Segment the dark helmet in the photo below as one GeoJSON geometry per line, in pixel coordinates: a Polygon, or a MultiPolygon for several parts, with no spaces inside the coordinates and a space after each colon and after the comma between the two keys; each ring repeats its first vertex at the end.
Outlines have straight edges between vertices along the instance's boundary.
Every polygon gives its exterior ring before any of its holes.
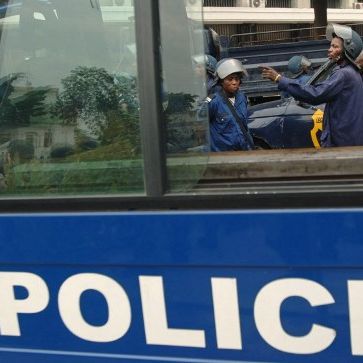
{"type": "Polygon", "coordinates": [[[230,75],[231,74],[236,73],[240,73],[242,78],[243,75],[246,76],[249,74],[247,72],[240,61],[236,59],[232,58],[227,58],[218,62],[216,68],[216,74],[218,78],[223,79],[230,75]]]}
{"type": "Polygon", "coordinates": [[[217,61],[214,57],[210,55],[206,55],[206,67],[207,71],[214,74],[216,69],[217,61]]]}
{"type": "Polygon", "coordinates": [[[343,39],[343,43],[344,53],[347,59],[354,64],[355,59],[356,59],[362,50],[363,46],[362,40],[358,33],[354,31],[351,27],[343,25],[337,24],[332,23],[327,25],[326,32],[326,37],[329,41],[335,36],[339,37],[339,38],[343,39]]]}
{"type": "Polygon", "coordinates": [[[193,57],[193,59],[194,63],[200,65],[198,64],[204,65],[208,73],[213,74],[215,73],[216,65],[217,65],[217,61],[214,57],[210,55],[206,55],[202,54],[203,55],[197,55],[193,57]]]}
{"type": "Polygon", "coordinates": [[[296,77],[300,75],[304,72],[304,68],[310,67],[312,63],[309,59],[304,56],[299,55],[301,56],[296,55],[291,58],[288,62],[288,70],[296,77]]]}

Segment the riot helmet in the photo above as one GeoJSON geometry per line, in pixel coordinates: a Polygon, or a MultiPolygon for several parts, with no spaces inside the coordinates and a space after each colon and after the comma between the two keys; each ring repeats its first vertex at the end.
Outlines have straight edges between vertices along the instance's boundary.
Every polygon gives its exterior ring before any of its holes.
{"type": "Polygon", "coordinates": [[[355,59],[356,59],[362,50],[363,45],[362,40],[358,33],[354,31],[351,27],[338,24],[332,23],[327,25],[326,32],[326,38],[330,41],[335,36],[339,37],[339,38],[343,39],[343,44],[344,54],[349,61],[354,64],[355,59]]]}
{"type": "Polygon", "coordinates": [[[213,56],[209,55],[201,54],[202,55],[197,55],[193,57],[193,60],[196,65],[201,65],[205,66],[207,72],[211,74],[212,75],[214,75],[217,63],[217,61],[213,56]]]}
{"type": "Polygon", "coordinates": [[[292,73],[294,77],[298,77],[299,76],[303,73],[305,69],[309,68],[312,64],[310,60],[304,56],[298,55],[291,57],[288,63],[288,70],[292,73]]]}
{"type": "Polygon", "coordinates": [[[216,69],[217,61],[214,57],[210,55],[206,55],[206,68],[209,73],[214,74],[216,69]]]}
{"type": "Polygon", "coordinates": [[[248,74],[247,72],[240,61],[236,59],[232,58],[228,58],[222,60],[217,63],[216,70],[216,74],[220,79],[224,79],[225,78],[231,74],[236,73],[240,73],[242,78],[242,76],[247,76],[248,74]]]}

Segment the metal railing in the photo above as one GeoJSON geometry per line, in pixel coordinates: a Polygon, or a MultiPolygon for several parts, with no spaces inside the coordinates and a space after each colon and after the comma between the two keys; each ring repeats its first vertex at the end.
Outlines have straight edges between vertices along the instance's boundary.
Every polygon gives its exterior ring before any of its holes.
{"type": "MultiPolygon", "coordinates": [[[[272,41],[277,43],[288,42],[294,42],[306,40],[310,40],[314,39],[314,29],[318,29],[320,28],[307,27],[305,28],[284,29],[276,30],[259,32],[255,32],[239,34],[235,34],[230,37],[229,43],[230,47],[239,47],[255,45],[260,45],[268,43],[272,41]]],[[[326,37],[322,37],[323,40],[326,37]]]]}
{"type": "MultiPolygon", "coordinates": [[[[327,8],[341,8],[341,1],[339,0],[327,0],[327,8]]],[[[317,1],[321,1],[319,0],[311,0],[311,7],[314,7],[314,2],[317,1]]]]}
{"type": "Polygon", "coordinates": [[[291,8],[291,0],[266,0],[265,5],[265,7],[272,8],[291,8]]]}
{"type": "MultiPolygon", "coordinates": [[[[319,33],[324,33],[317,38],[320,39],[325,39],[325,32],[325,26],[323,27],[306,27],[302,28],[282,29],[263,31],[246,33],[236,34],[231,35],[229,39],[229,47],[240,47],[265,44],[273,42],[276,43],[293,42],[313,40],[317,39],[315,35],[316,30],[320,29],[324,29],[324,31],[319,33]]],[[[346,24],[350,26],[360,34],[363,26],[363,23],[355,23],[351,24],[346,24]]]]}
{"type": "Polygon", "coordinates": [[[204,0],[203,2],[203,6],[210,7],[235,7],[236,5],[236,0],[204,0]]]}

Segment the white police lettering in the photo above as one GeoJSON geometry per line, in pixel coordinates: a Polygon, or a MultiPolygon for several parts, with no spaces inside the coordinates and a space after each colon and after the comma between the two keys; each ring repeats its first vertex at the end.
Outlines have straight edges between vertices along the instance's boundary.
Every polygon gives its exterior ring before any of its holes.
{"type": "Polygon", "coordinates": [[[354,280],[348,281],[348,290],[349,312],[350,321],[351,343],[351,347],[353,355],[362,356],[363,354],[363,312],[362,305],[363,307],[363,281],[359,280],[354,280]]]}
{"type": "Polygon", "coordinates": [[[220,349],[242,349],[242,343],[238,299],[236,279],[230,278],[211,278],[212,286],[212,291],[214,312],[217,341],[217,347],[220,349]]]}
{"type": "Polygon", "coordinates": [[[322,285],[310,280],[295,278],[288,278],[274,281],[264,286],[259,292],[256,298],[254,310],[256,326],[260,334],[268,344],[281,351],[289,353],[300,354],[311,354],[321,352],[330,346],[334,340],[336,336],[335,330],[318,325],[313,324],[311,331],[306,335],[300,337],[292,336],[286,333],[281,325],[280,312],[281,305],[284,300],[290,297],[301,297],[307,300],[313,306],[317,306],[334,303],[334,300],[330,293],[322,285]]]}
{"type": "Polygon", "coordinates": [[[201,330],[173,329],[168,327],[166,310],[164,293],[162,277],[158,276],[140,276],[139,279],[145,330],[146,338],[148,344],[167,345],[176,346],[205,348],[205,332],[201,330]]]}
{"type": "MultiPolygon", "coordinates": [[[[131,324],[131,306],[127,293],[119,283],[106,275],[91,273],[82,273],[71,276],[62,283],[58,295],[58,307],[61,319],[70,332],[81,339],[92,342],[112,342],[120,339],[129,331],[131,324]],[[88,290],[93,290],[103,295],[107,304],[108,314],[108,321],[102,326],[89,324],[83,317],[80,302],[81,294],[88,290]]],[[[254,303],[254,319],[258,331],[267,344],[279,351],[294,354],[317,354],[328,348],[335,340],[336,330],[313,323],[310,332],[303,336],[292,336],[284,330],[281,318],[281,306],[286,299],[293,297],[305,299],[312,307],[331,304],[335,302],[333,297],[325,287],[314,281],[300,278],[286,278],[273,281],[260,288],[254,303]]],[[[206,348],[206,331],[199,329],[170,328],[168,324],[168,313],[174,308],[172,303],[166,304],[162,276],[139,276],[139,285],[146,340],[146,344],[199,348],[206,348]]],[[[24,272],[0,272],[0,336],[22,336],[19,321],[19,314],[41,313],[49,304],[49,294],[48,287],[43,279],[36,274],[24,272]],[[28,295],[24,298],[16,295],[15,286],[23,287],[28,295]]],[[[241,320],[236,278],[210,277],[212,301],[205,301],[206,308],[211,302],[214,315],[217,349],[228,349],[243,350],[242,337],[249,333],[241,329],[241,320]]],[[[348,281],[348,301],[352,356],[363,356],[363,309],[363,280],[348,281]]],[[[53,333],[41,329],[44,335],[53,333]]],[[[210,337],[214,333],[208,332],[210,337]]]]}
{"type": "Polygon", "coordinates": [[[114,280],[104,275],[89,273],[84,273],[72,276],[63,283],[59,291],[58,300],[59,312],[64,323],[71,332],[82,339],[94,342],[111,342],[120,339],[129,329],[131,322],[131,306],[127,295],[123,288],[114,280]],[[80,310],[80,300],[81,294],[88,290],[94,290],[102,294],[107,301],[108,309],[108,321],[102,326],[92,326],[85,321],[80,310]]]}
{"type": "Polygon", "coordinates": [[[21,332],[19,324],[18,313],[36,313],[45,309],[49,301],[49,292],[47,286],[42,278],[32,273],[22,272],[0,272],[0,331],[1,335],[16,336],[20,336],[21,332]],[[25,299],[15,299],[14,287],[16,286],[20,286],[26,289],[28,295],[25,299]]]}

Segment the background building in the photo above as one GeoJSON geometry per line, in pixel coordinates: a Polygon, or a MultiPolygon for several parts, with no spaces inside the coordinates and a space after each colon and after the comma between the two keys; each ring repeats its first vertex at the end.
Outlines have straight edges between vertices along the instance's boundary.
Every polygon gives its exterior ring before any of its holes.
{"type": "MultiPolygon", "coordinates": [[[[311,28],[314,21],[314,12],[313,8],[315,0],[204,0],[204,21],[206,25],[211,27],[221,35],[231,36],[233,34],[258,33],[260,38],[255,40],[267,41],[283,39],[287,36],[298,41],[300,37],[305,38],[313,37],[312,31],[305,30],[302,34],[298,34],[292,29],[303,28],[311,28]]],[[[358,24],[363,22],[363,0],[328,0],[328,22],[335,22],[349,24],[358,24]]],[[[363,29],[361,25],[355,25],[354,27],[359,33],[363,34],[363,29]]]]}

